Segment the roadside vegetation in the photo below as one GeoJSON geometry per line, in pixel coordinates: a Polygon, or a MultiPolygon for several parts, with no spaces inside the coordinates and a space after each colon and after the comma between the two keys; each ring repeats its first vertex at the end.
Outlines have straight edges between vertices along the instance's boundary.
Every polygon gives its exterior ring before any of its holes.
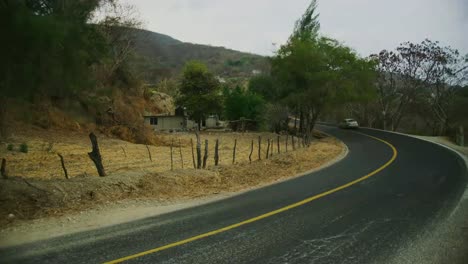
{"type": "Polygon", "coordinates": [[[8,40],[0,43],[0,146],[1,170],[0,197],[1,209],[22,219],[29,219],[80,206],[87,207],[94,201],[110,201],[140,196],[163,197],[192,197],[222,191],[234,191],[264,184],[318,167],[336,158],[344,150],[342,145],[314,130],[317,121],[335,121],[352,116],[364,125],[391,130],[453,136],[468,120],[467,58],[454,49],[429,40],[418,44],[404,43],[394,51],[384,51],[369,57],[362,57],[349,47],[321,33],[316,0],[312,1],[286,42],[270,58],[214,47],[183,43],[166,36],[144,31],[133,7],[116,0],[67,1],[63,0],[22,1],[5,0],[0,5],[0,28],[8,40]],[[173,133],[156,132],[143,121],[147,113],[158,115],[175,113],[176,108],[184,110],[190,120],[198,122],[198,130],[173,133]],[[200,133],[203,121],[210,116],[218,116],[228,124],[222,131],[200,133]],[[98,165],[106,169],[101,178],[95,177],[98,165]]]}

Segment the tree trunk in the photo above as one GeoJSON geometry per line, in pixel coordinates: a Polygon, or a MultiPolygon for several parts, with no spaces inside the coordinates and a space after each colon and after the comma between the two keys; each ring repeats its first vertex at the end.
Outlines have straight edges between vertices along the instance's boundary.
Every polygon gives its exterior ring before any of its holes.
{"type": "Polygon", "coordinates": [[[300,133],[303,133],[304,131],[304,114],[302,108],[300,111],[299,129],[300,133]]]}
{"type": "Polygon", "coordinates": [[[90,139],[92,144],[92,152],[89,152],[88,155],[90,158],[94,163],[98,172],[99,176],[102,177],[106,176],[106,174],[102,163],[102,159],[99,148],[97,140],[97,138],[94,133],[90,133],[89,136],[90,139]]]}
{"type": "Polygon", "coordinates": [[[288,152],[288,146],[289,136],[287,133],[286,138],[285,147],[285,151],[288,152]]]}
{"type": "Polygon", "coordinates": [[[280,137],[278,134],[277,139],[277,151],[279,155],[281,151],[280,150],[280,137]]]}

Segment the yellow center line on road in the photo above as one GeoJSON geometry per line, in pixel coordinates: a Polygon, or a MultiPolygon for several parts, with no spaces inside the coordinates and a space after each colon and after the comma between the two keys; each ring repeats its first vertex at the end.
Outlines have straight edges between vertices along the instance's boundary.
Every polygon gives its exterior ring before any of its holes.
{"type": "Polygon", "coordinates": [[[383,170],[395,161],[398,152],[394,146],[388,142],[379,138],[360,133],[358,133],[366,136],[381,142],[385,144],[391,148],[393,152],[391,159],[377,169],[362,177],[350,182],[330,190],[308,198],[290,205],[278,209],[241,222],[237,223],[215,230],[195,236],[166,245],[131,255],[110,261],[104,263],[109,264],[119,263],[154,253],[185,244],[208,237],[252,223],[295,208],[334,193],[350,187],[371,177],[383,170]]]}

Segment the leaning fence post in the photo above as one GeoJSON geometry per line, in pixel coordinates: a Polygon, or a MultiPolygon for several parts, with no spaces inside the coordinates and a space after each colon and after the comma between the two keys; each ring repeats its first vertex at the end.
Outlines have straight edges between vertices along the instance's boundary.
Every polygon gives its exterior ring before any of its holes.
{"type": "Polygon", "coordinates": [[[180,152],[181,166],[183,170],[184,167],[183,156],[182,154],[181,141],[179,137],[179,154],[180,152]]]}
{"type": "Polygon", "coordinates": [[[196,165],[194,151],[193,143],[193,139],[191,137],[191,148],[192,156],[193,166],[195,170],[197,168],[196,165]]]}
{"type": "Polygon", "coordinates": [[[203,161],[203,169],[207,168],[206,167],[207,160],[208,156],[208,141],[206,138],[205,143],[205,147],[203,161]]]}
{"type": "Polygon", "coordinates": [[[66,180],[67,179],[69,179],[68,173],[66,168],[65,165],[63,156],[59,153],[56,154],[59,156],[61,163],[62,168],[64,172],[66,180]]]}
{"type": "Polygon", "coordinates": [[[235,164],[236,152],[237,143],[237,139],[235,139],[233,151],[233,157],[232,164],[235,164]]]}
{"type": "Polygon", "coordinates": [[[152,163],[152,158],[150,150],[148,146],[149,145],[145,145],[147,149],[149,158],[152,163]]]}
{"type": "Polygon", "coordinates": [[[251,150],[249,156],[249,163],[253,162],[252,161],[252,156],[254,144],[254,140],[252,138],[251,145],[251,150]]]}

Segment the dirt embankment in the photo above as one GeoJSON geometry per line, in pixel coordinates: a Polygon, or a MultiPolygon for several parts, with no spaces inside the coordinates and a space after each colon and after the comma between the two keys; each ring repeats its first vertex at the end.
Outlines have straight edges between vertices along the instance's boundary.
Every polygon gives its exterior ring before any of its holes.
{"type": "Polygon", "coordinates": [[[64,178],[56,155],[48,146],[46,138],[37,137],[31,138],[19,136],[16,141],[27,141],[30,146],[29,153],[3,152],[9,161],[9,175],[16,175],[6,180],[0,180],[0,208],[2,212],[0,226],[7,227],[19,221],[62,215],[128,199],[150,199],[161,202],[184,200],[216,194],[234,192],[264,185],[316,168],[333,160],[343,153],[345,147],[338,141],[332,138],[317,139],[307,148],[299,148],[292,152],[291,144],[285,153],[285,141],[280,141],[280,154],[275,141],[274,155],[270,159],[266,160],[266,145],[263,141],[261,154],[262,160],[258,160],[257,146],[256,141],[252,164],[248,160],[251,142],[261,136],[264,140],[268,138],[277,140],[277,135],[266,133],[248,133],[244,134],[230,133],[202,133],[202,139],[208,139],[210,143],[208,168],[204,170],[193,170],[190,140],[194,135],[186,134],[161,136],[161,145],[149,147],[153,154],[153,161],[149,161],[147,147],[100,136],[100,141],[104,159],[104,164],[108,169],[109,177],[95,177],[96,172],[86,154],[90,147],[85,135],[55,135],[54,140],[62,142],[53,144],[52,148],[63,154],[72,177],[68,180],[64,178]],[[215,139],[220,139],[220,166],[213,166],[213,148],[215,139]],[[174,170],[170,171],[170,145],[173,140],[178,143],[180,138],[181,148],[173,147],[174,170]],[[237,138],[236,162],[232,165],[233,140],[237,138]],[[179,157],[182,150],[183,162],[179,157]],[[124,155],[122,148],[127,147],[124,155]]]}

